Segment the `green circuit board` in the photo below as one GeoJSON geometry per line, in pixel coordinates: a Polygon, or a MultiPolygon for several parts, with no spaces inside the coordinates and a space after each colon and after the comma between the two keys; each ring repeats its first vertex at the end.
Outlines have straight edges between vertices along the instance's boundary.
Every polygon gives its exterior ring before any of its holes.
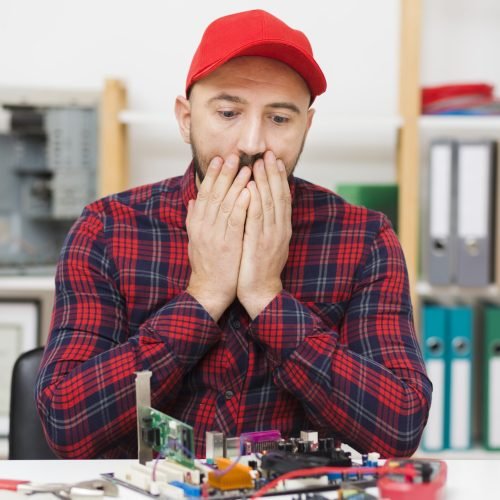
{"type": "Polygon", "coordinates": [[[194,448],[194,436],[193,427],[186,424],[155,409],[149,407],[145,409],[141,422],[141,438],[145,444],[163,456],[189,468],[195,468],[194,459],[195,455],[194,448]]]}

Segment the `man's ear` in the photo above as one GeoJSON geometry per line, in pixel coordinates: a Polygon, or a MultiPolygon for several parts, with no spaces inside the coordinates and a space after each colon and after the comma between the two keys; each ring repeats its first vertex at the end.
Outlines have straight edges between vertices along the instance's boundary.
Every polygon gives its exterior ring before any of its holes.
{"type": "Polygon", "coordinates": [[[306,133],[307,132],[308,132],[311,126],[313,119],[314,113],[315,115],[315,110],[314,108],[310,108],[307,112],[306,133]]]}
{"type": "Polygon", "coordinates": [[[188,99],[184,97],[179,95],[176,99],[175,104],[175,113],[181,135],[185,143],[190,144],[191,116],[191,105],[188,99]]]}

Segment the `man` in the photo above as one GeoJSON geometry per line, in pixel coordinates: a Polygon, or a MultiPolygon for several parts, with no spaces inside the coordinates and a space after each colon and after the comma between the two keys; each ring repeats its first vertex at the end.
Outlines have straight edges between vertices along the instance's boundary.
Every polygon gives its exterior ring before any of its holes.
{"type": "Polygon", "coordinates": [[[350,205],[329,191],[292,176],[313,119],[312,101],[327,88],[306,36],[259,9],[223,17],[208,26],[192,62],[186,85],[186,97],[177,97],[175,110],[182,137],[192,147],[193,161],[185,175],[99,200],[87,207],[66,238],[58,267],[52,327],[37,384],[37,401],[44,428],[54,450],[64,458],[136,457],[135,371],[151,369],[152,406],[195,427],[196,455],[203,456],[205,432],[214,429],[232,437],[246,431],[278,429],[286,436],[296,436],[301,429],[314,429],[363,451],[378,451],[384,455],[410,455],[417,446],[428,415],[431,390],[414,332],[405,261],[397,239],[385,215],[350,205]]]}

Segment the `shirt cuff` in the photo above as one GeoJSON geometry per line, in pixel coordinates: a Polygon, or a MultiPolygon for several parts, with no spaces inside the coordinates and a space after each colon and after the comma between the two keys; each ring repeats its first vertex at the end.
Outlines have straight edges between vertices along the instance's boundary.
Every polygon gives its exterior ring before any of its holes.
{"type": "Polygon", "coordinates": [[[166,344],[180,362],[188,367],[194,366],[206,353],[213,345],[219,341],[222,335],[222,331],[202,305],[187,292],[183,292],[158,310],[147,321],[144,325],[145,330],[166,344]]]}
{"type": "Polygon", "coordinates": [[[273,364],[279,365],[289,358],[308,336],[328,333],[338,339],[338,333],[328,328],[319,317],[287,291],[282,290],[251,323],[249,333],[254,339],[265,347],[269,358],[273,364]]]}

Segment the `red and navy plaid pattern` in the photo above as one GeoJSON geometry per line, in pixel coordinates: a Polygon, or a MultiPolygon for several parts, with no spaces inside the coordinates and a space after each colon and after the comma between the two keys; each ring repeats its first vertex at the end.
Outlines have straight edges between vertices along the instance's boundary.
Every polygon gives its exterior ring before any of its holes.
{"type": "Polygon", "coordinates": [[[218,430],[232,437],[246,431],[278,429],[286,436],[297,436],[300,430],[317,429],[322,435],[335,437],[361,451],[379,451],[385,456],[408,456],[417,448],[428,413],[432,393],[414,331],[406,268],[400,245],[385,215],[348,204],[330,191],[294,177],[291,182],[293,199],[293,234],[288,261],[282,275],[284,289],[253,322],[236,300],[216,324],[198,302],[185,292],[190,274],[185,223],[187,202],[197,196],[192,166],[185,175],[108,197],[88,206],[67,236],[58,266],[52,325],[37,384],[37,402],[45,431],[56,453],[65,458],[136,457],[135,371],[151,369],[152,406],[195,427],[196,455],[203,456],[205,431],[218,430]]]}

